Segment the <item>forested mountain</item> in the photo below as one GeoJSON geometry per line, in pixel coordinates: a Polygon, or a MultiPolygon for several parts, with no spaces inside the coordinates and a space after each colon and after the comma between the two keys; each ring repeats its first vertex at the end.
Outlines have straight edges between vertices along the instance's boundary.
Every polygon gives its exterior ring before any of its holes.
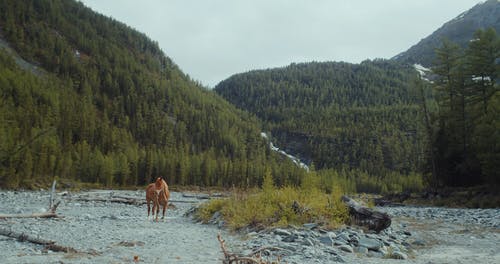
{"type": "Polygon", "coordinates": [[[50,180],[54,177],[92,183],[100,183],[108,186],[145,184],[158,176],[165,176],[170,184],[225,186],[245,186],[258,184],[266,168],[274,170],[278,182],[296,182],[304,172],[285,160],[281,160],[269,151],[267,144],[260,136],[261,129],[256,118],[232,106],[213,92],[205,89],[191,80],[146,36],[117,21],[94,12],[79,2],[71,0],[32,0],[18,1],[0,0],[0,41],[5,48],[0,51],[0,187],[17,187],[50,180]]]}
{"type": "Polygon", "coordinates": [[[423,39],[406,51],[399,54],[392,59],[402,62],[413,64],[417,63],[429,67],[435,63],[436,58],[434,50],[439,47],[444,38],[459,45],[460,47],[465,48],[473,37],[474,32],[479,29],[493,28],[500,33],[500,0],[489,0],[485,2],[478,4],[469,10],[461,14],[454,19],[446,23],[430,35],[423,39]]]}
{"type": "Polygon", "coordinates": [[[270,131],[275,140],[289,152],[313,163],[317,169],[355,170],[379,179],[391,174],[400,175],[410,175],[421,171],[426,159],[424,151],[428,142],[424,128],[420,100],[421,96],[417,87],[418,80],[416,71],[412,67],[385,60],[376,60],[353,64],[340,62],[308,63],[294,64],[281,68],[252,71],[235,75],[219,83],[215,88],[218,93],[235,105],[256,115],[264,121],[266,131],[270,131]]]}

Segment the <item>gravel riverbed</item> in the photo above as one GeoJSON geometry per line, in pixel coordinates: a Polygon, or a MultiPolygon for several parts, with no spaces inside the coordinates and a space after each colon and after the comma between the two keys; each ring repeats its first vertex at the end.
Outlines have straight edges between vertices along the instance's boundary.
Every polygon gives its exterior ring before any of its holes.
{"type": "MultiPolygon", "coordinates": [[[[217,224],[207,225],[198,223],[183,215],[193,206],[204,201],[192,196],[174,192],[171,197],[176,208],[168,210],[166,219],[155,222],[147,218],[146,205],[130,205],[117,203],[82,201],[77,198],[91,196],[110,197],[114,195],[143,199],[144,191],[108,191],[100,190],[57,196],[62,202],[56,211],[62,218],[36,219],[32,218],[16,219],[0,219],[0,228],[55,241],[60,245],[72,247],[86,253],[64,253],[47,251],[41,246],[0,236],[0,263],[134,263],[134,256],[138,256],[138,263],[221,263],[223,255],[216,237],[219,231],[226,241],[228,249],[235,252],[248,253],[256,249],[268,246],[278,247],[285,250],[277,252],[270,250],[262,252],[271,254],[271,258],[281,255],[283,263],[426,263],[500,263],[500,209],[457,209],[422,207],[386,207],[377,209],[388,212],[393,218],[391,227],[377,235],[356,227],[345,227],[330,231],[322,229],[313,224],[302,226],[235,234],[219,228],[217,224]]],[[[29,192],[0,191],[0,214],[41,212],[46,210],[50,193],[45,191],[29,192]]]]}

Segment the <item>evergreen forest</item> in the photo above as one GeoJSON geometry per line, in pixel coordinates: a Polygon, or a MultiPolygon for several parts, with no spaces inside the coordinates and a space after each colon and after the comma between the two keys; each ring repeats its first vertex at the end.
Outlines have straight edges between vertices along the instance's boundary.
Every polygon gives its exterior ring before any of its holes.
{"type": "Polygon", "coordinates": [[[425,186],[437,187],[452,186],[471,186],[489,184],[500,185],[499,167],[500,153],[500,97],[498,77],[500,69],[500,42],[494,28],[477,31],[465,49],[446,39],[436,51],[436,59],[429,76],[422,78],[412,66],[392,60],[368,60],[358,64],[339,62],[317,62],[294,64],[281,68],[258,70],[234,75],[218,84],[215,91],[240,108],[255,114],[263,120],[265,130],[270,132],[279,145],[313,164],[318,171],[342,179],[347,190],[378,192],[417,190],[425,186]]]}
{"type": "Polygon", "coordinates": [[[429,124],[429,132],[433,140],[430,166],[428,166],[435,176],[432,184],[438,186],[470,186],[484,184],[492,186],[500,184],[500,90],[499,86],[500,64],[500,39],[496,31],[492,28],[476,31],[466,48],[462,48],[455,43],[445,40],[436,51],[436,60],[433,70],[436,79],[432,85],[439,107],[431,120],[435,124],[429,124]]]}
{"type": "MultiPolygon", "coordinates": [[[[316,169],[325,173],[335,171],[341,178],[351,181],[357,191],[383,192],[422,188],[423,180],[421,173],[426,163],[426,150],[429,144],[421,108],[422,99],[417,85],[420,81],[416,71],[410,66],[387,60],[368,60],[358,64],[339,62],[318,62],[294,64],[282,68],[253,71],[235,75],[219,83],[215,88],[218,93],[232,103],[256,115],[264,121],[264,130],[269,131],[278,144],[290,152],[312,163],[316,169]]],[[[425,97],[431,96],[430,88],[426,87],[425,97]]]]}
{"type": "Polygon", "coordinates": [[[16,1],[0,0],[0,7],[0,129],[0,186],[9,188],[32,187],[56,179],[95,184],[110,187],[143,185],[162,175],[172,185],[223,186],[252,186],[260,184],[265,170],[272,169],[278,183],[297,183],[305,172],[268,149],[268,144],[260,135],[261,128],[257,119],[248,113],[238,110],[212,91],[207,90],[181,71],[160,49],[156,43],[143,34],[117,21],[94,12],[79,2],[71,0],[38,0],[16,1]]]}

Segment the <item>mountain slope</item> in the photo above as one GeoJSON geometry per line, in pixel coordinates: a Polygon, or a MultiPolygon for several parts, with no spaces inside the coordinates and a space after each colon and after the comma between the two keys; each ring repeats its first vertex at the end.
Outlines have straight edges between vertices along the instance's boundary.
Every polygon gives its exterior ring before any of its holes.
{"type": "Polygon", "coordinates": [[[264,121],[266,130],[270,131],[277,143],[289,152],[313,163],[319,169],[358,169],[374,175],[383,176],[390,172],[406,174],[420,170],[423,161],[422,152],[425,141],[421,124],[422,117],[419,113],[418,96],[413,84],[417,75],[414,69],[389,61],[377,60],[354,64],[335,62],[294,64],[281,68],[253,71],[235,75],[219,83],[215,89],[219,94],[237,106],[255,114],[264,121]]]}
{"type": "Polygon", "coordinates": [[[145,184],[155,177],[165,176],[171,184],[215,185],[224,186],[238,185],[245,186],[258,184],[266,166],[278,171],[287,166],[287,173],[280,174],[281,180],[303,173],[289,162],[282,162],[269,151],[265,142],[260,136],[259,122],[253,117],[236,109],[214,93],[206,90],[191,80],[146,36],[119,22],[94,12],[79,2],[68,0],[32,0],[28,1],[0,1],[0,34],[22,59],[43,70],[36,74],[19,67],[15,53],[0,49],[0,137],[0,186],[12,187],[27,186],[57,177],[70,180],[105,184],[109,186],[145,184]]]}
{"type": "Polygon", "coordinates": [[[483,3],[478,4],[469,10],[461,14],[454,19],[446,23],[430,35],[423,39],[406,51],[399,54],[392,58],[400,62],[413,64],[417,63],[429,68],[434,63],[435,57],[434,50],[439,47],[443,38],[446,38],[462,47],[466,47],[468,43],[472,38],[475,31],[479,29],[486,29],[491,27],[500,33],[500,1],[496,0],[489,0],[483,3]]]}

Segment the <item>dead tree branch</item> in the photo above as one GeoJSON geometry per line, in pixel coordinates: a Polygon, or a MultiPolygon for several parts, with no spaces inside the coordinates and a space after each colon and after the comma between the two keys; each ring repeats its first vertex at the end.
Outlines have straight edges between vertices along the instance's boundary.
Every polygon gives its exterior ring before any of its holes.
{"type": "Polygon", "coordinates": [[[58,215],[54,212],[43,212],[45,213],[40,213],[22,214],[0,214],[0,219],[13,218],[49,218],[58,217],[58,215]]]}
{"type": "Polygon", "coordinates": [[[0,219],[13,218],[55,218],[59,217],[56,212],[56,210],[59,205],[61,201],[54,202],[55,198],[55,190],[56,182],[55,179],[52,185],[52,189],[49,200],[49,204],[48,211],[46,212],[37,213],[25,214],[0,214],[0,219]]]}
{"type": "Polygon", "coordinates": [[[278,255],[277,261],[271,261],[273,262],[263,260],[260,253],[265,250],[272,250],[283,251],[283,249],[276,247],[266,247],[260,248],[254,251],[248,255],[240,255],[235,253],[231,253],[226,249],[225,242],[219,233],[217,236],[217,238],[220,244],[222,252],[223,252],[224,256],[223,264],[280,264],[280,258],[278,255]]]}
{"type": "Polygon", "coordinates": [[[20,233],[5,229],[1,228],[0,229],[0,235],[6,236],[9,237],[16,239],[21,242],[27,241],[28,242],[45,246],[46,249],[59,252],[74,253],[79,253],[79,251],[71,247],[62,246],[55,243],[55,241],[32,237],[24,233],[20,233]]]}

